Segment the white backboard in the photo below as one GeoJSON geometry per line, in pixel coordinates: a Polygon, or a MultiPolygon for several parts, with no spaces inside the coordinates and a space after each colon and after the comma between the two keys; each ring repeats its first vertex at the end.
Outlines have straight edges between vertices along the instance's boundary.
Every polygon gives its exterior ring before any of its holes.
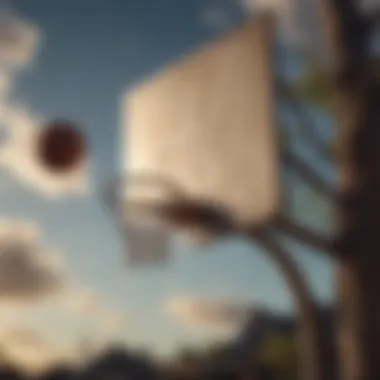
{"type": "Polygon", "coordinates": [[[122,105],[122,130],[123,166],[128,173],[151,173],[178,184],[190,197],[221,203],[241,224],[268,220],[276,212],[279,200],[278,189],[277,156],[275,140],[275,106],[272,58],[273,21],[265,15],[254,19],[242,27],[179,60],[164,70],[154,75],[127,93],[122,105]]]}

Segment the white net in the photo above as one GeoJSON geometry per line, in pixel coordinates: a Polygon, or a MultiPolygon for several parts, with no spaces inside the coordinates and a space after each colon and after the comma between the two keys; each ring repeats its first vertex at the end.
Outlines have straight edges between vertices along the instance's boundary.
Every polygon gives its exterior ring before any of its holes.
{"type": "Polygon", "coordinates": [[[132,219],[126,221],[124,225],[128,251],[128,262],[132,265],[147,265],[163,263],[167,261],[170,250],[170,237],[169,232],[165,226],[157,222],[145,223],[137,223],[132,219]]]}
{"type": "Polygon", "coordinates": [[[160,217],[157,210],[161,203],[173,198],[176,193],[169,183],[150,175],[143,175],[135,173],[128,175],[119,182],[117,186],[116,192],[113,196],[117,201],[114,206],[114,210],[118,215],[123,235],[126,240],[128,261],[130,265],[139,266],[153,265],[165,262],[169,257],[171,238],[171,233],[169,227],[160,217]]]}
{"type": "Polygon", "coordinates": [[[207,245],[213,242],[218,235],[217,221],[207,228],[203,222],[207,222],[211,216],[207,215],[198,223],[194,223],[194,210],[198,210],[200,205],[193,200],[185,199],[179,189],[174,189],[168,182],[160,181],[155,177],[134,175],[130,175],[118,186],[117,195],[118,202],[113,209],[118,213],[123,234],[125,238],[128,251],[128,259],[130,264],[137,265],[158,264],[164,262],[168,259],[172,240],[174,236],[185,242],[198,247],[207,245]],[[163,213],[163,209],[170,209],[169,214],[173,217],[173,209],[176,216],[176,222],[167,214],[163,213]],[[179,204],[182,211],[177,210],[179,204]]]}

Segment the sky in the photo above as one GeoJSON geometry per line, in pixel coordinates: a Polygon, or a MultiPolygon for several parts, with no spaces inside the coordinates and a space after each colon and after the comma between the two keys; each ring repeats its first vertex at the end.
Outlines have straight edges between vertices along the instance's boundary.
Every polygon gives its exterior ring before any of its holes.
{"type": "MultiPolygon", "coordinates": [[[[173,248],[173,259],[166,265],[149,268],[135,268],[127,265],[126,248],[112,217],[106,210],[101,198],[101,188],[121,171],[118,137],[120,132],[120,99],[131,86],[180,55],[214,38],[240,22],[258,7],[270,6],[279,10],[277,1],[237,2],[232,1],[182,0],[180,7],[178,0],[54,0],[9,0],[0,4],[0,128],[2,135],[0,150],[0,243],[15,236],[23,242],[23,249],[15,253],[0,255],[0,334],[13,354],[34,366],[53,357],[71,357],[77,355],[85,341],[92,341],[91,346],[98,347],[115,340],[129,346],[148,348],[161,355],[173,352],[185,344],[204,344],[229,334],[223,323],[208,324],[197,314],[191,318],[200,301],[205,299],[218,310],[234,307],[239,322],[248,308],[263,306],[283,311],[292,311],[292,300],[278,271],[259,249],[238,238],[225,239],[206,249],[199,249],[181,244],[173,248]],[[43,121],[57,117],[69,118],[80,125],[85,135],[90,157],[78,170],[59,180],[52,179],[32,163],[30,142],[43,121]],[[230,306],[233,300],[239,305],[230,306]]],[[[331,264],[302,247],[289,243],[319,299],[325,301],[332,297],[331,264]]],[[[298,40],[299,35],[292,28],[292,9],[299,3],[290,1],[287,9],[282,9],[280,37],[298,40]]],[[[299,209],[305,209],[305,196],[295,190],[293,198],[299,209]]],[[[291,73],[295,66],[291,64],[287,67],[291,73]]],[[[283,69],[288,63],[284,61],[280,65],[283,69]]]]}

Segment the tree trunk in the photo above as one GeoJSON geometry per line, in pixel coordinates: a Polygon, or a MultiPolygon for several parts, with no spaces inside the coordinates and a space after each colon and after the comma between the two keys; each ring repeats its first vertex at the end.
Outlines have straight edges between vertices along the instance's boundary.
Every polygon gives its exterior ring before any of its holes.
{"type": "Polygon", "coordinates": [[[337,290],[339,313],[339,336],[341,377],[345,380],[380,380],[380,305],[376,294],[380,286],[380,124],[380,87],[377,79],[372,73],[368,44],[371,24],[358,10],[359,2],[354,0],[318,0],[320,4],[328,41],[330,44],[337,81],[337,114],[340,126],[339,145],[340,185],[341,189],[340,222],[341,227],[336,246],[337,260],[337,290]]]}
{"type": "Polygon", "coordinates": [[[339,236],[338,243],[339,258],[337,272],[337,282],[340,313],[340,341],[342,374],[344,380],[372,380],[380,379],[380,303],[378,299],[378,294],[380,287],[380,124],[380,86],[373,82],[362,96],[365,101],[361,116],[358,121],[357,128],[353,133],[352,148],[354,159],[352,167],[347,170],[351,177],[351,190],[345,194],[346,201],[342,204],[341,214],[345,221],[345,227],[339,236]]]}

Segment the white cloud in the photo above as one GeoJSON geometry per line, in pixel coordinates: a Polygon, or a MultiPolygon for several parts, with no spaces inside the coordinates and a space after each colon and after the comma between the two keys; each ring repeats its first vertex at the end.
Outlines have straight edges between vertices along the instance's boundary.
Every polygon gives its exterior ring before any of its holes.
{"type": "Polygon", "coordinates": [[[35,348],[39,346],[44,345],[46,342],[43,336],[42,332],[32,328],[31,328],[24,325],[20,326],[14,326],[10,328],[2,334],[2,340],[11,343],[15,343],[28,346],[31,346],[35,348]]]}
{"type": "Polygon", "coordinates": [[[55,174],[48,171],[40,164],[36,154],[36,145],[41,132],[43,123],[40,118],[33,114],[25,107],[18,105],[8,105],[3,115],[3,124],[8,135],[7,140],[0,151],[0,165],[18,179],[33,188],[42,192],[46,195],[54,197],[70,194],[85,194],[87,190],[88,180],[88,176],[86,164],[67,174],[55,174]]]}
{"type": "Polygon", "coordinates": [[[30,371],[40,371],[59,361],[67,359],[73,361],[74,350],[71,346],[54,343],[50,336],[30,325],[14,325],[1,334],[1,339],[5,346],[7,359],[17,364],[30,371]]]}
{"type": "Polygon", "coordinates": [[[243,304],[235,301],[223,299],[201,299],[184,296],[179,296],[168,299],[165,306],[169,315],[190,326],[197,327],[204,327],[210,329],[230,329],[241,328],[241,326],[252,314],[254,310],[252,305],[243,304]]]}
{"type": "Polygon", "coordinates": [[[39,235],[38,231],[34,225],[14,220],[3,220],[0,220],[0,300],[19,303],[20,302],[28,302],[40,300],[59,291],[64,285],[64,277],[62,264],[58,255],[51,250],[44,246],[39,235]]]}
{"type": "MultiPolygon", "coordinates": [[[[105,303],[97,293],[79,285],[74,282],[69,285],[65,280],[65,288],[57,296],[50,299],[46,299],[47,303],[39,303],[34,305],[9,303],[1,305],[0,297],[0,339],[6,346],[10,354],[15,361],[30,369],[37,369],[45,367],[55,361],[60,360],[65,360],[72,363],[79,363],[86,354],[86,350],[89,349],[85,343],[91,344],[91,350],[98,351],[105,348],[120,337],[128,321],[128,316],[124,311],[118,310],[105,303]],[[53,311],[53,316],[57,315],[60,322],[60,330],[56,330],[51,324],[50,318],[47,326],[41,324],[40,311],[53,311]],[[33,309],[26,309],[25,306],[37,306],[33,309]],[[30,310],[38,312],[31,315],[30,310]]],[[[34,240],[32,232],[26,228],[26,233],[30,240],[34,240]]]]}
{"type": "Polygon", "coordinates": [[[78,316],[86,314],[90,314],[95,313],[101,309],[101,303],[98,296],[94,292],[86,290],[75,289],[66,293],[62,302],[63,308],[71,314],[78,316]]]}
{"type": "Polygon", "coordinates": [[[90,290],[82,288],[79,286],[74,286],[70,289],[69,289],[62,295],[63,297],[58,305],[62,310],[75,318],[82,317],[87,319],[91,330],[93,330],[99,344],[103,344],[111,341],[118,336],[121,331],[125,328],[128,318],[128,317],[124,311],[118,310],[110,306],[96,293],[90,290]]]}
{"type": "Polygon", "coordinates": [[[97,330],[96,335],[98,335],[101,340],[105,342],[112,342],[116,338],[117,338],[120,333],[125,327],[127,323],[127,316],[122,312],[114,310],[108,309],[103,309],[101,313],[98,315],[98,319],[96,328],[97,330]]]}
{"type": "Polygon", "coordinates": [[[9,100],[12,87],[18,69],[26,67],[35,58],[36,52],[41,36],[38,28],[22,19],[14,13],[8,10],[0,9],[0,131],[7,135],[6,139],[0,146],[0,167],[8,171],[11,176],[30,188],[47,196],[56,197],[67,195],[84,195],[88,189],[89,176],[87,163],[66,174],[57,174],[49,172],[39,162],[36,155],[36,142],[42,127],[44,120],[27,107],[15,103],[9,100]]]}
{"type": "Polygon", "coordinates": [[[224,30],[232,25],[231,20],[228,14],[220,7],[215,5],[206,6],[202,9],[200,16],[202,21],[206,24],[214,28],[224,30]]]}
{"type": "Polygon", "coordinates": [[[35,56],[40,38],[39,30],[32,24],[21,18],[14,12],[8,9],[2,8],[0,11],[0,64],[7,67],[18,68],[27,65],[35,56]]]}

